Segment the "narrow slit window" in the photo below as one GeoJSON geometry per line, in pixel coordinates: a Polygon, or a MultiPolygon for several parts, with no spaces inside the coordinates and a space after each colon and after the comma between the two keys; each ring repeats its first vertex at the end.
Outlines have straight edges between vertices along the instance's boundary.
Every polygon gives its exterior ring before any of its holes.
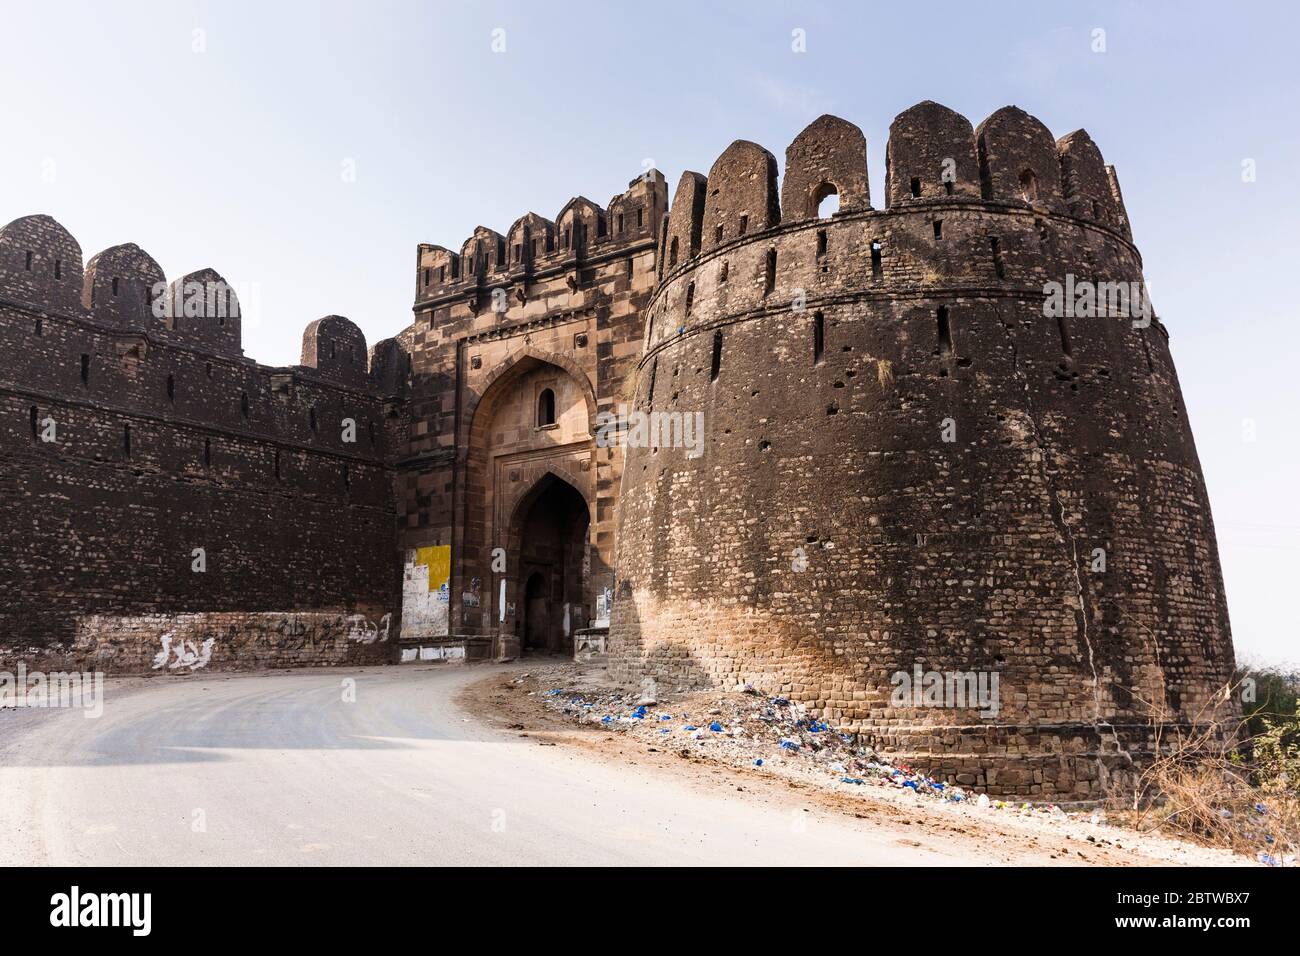
{"type": "Polygon", "coordinates": [[[33,251],[27,251],[26,254],[25,267],[26,271],[31,271],[33,263],[33,251]]]}
{"type": "Polygon", "coordinates": [[[873,278],[880,278],[883,272],[882,261],[882,243],[874,240],[871,244],[871,260],[872,274],[873,278]]]}
{"type": "Polygon", "coordinates": [[[113,277],[111,284],[112,294],[115,298],[119,292],[119,280],[117,277],[113,277]]]}
{"type": "Polygon", "coordinates": [[[38,407],[34,405],[30,407],[30,425],[33,441],[36,441],[38,437],[38,407]]]}
{"type": "Polygon", "coordinates": [[[212,464],[212,458],[211,439],[204,439],[204,468],[210,468],[212,464]]]}
{"type": "Polygon", "coordinates": [[[723,226],[720,224],[716,226],[715,233],[715,242],[720,244],[723,240],[724,233],[723,226]]]}
{"type": "Polygon", "coordinates": [[[1005,270],[1001,254],[999,237],[990,237],[990,244],[996,277],[1002,280],[1005,276],[1005,270]]]}
{"type": "Polygon", "coordinates": [[[247,393],[241,393],[241,414],[243,418],[247,419],[249,416],[250,405],[247,393]]]}
{"type": "Polygon", "coordinates": [[[310,428],[314,433],[317,429],[317,418],[315,409],[313,407],[309,409],[309,424],[310,428]]]}
{"type": "Polygon", "coordinates": [[[281,480],[281,463],[280,452],[277,448],[274,453],[274,476],[276,480],[281,480]]]}
{"type": "Polygon", "coordinates": [[[81,354],[80,375],[83,386],[88,384],[90,367],[90,356],[87,354],[81,354]]]}
{"type": "Polygon", "coordinates": [[[719,277],[719,283],[725,283],[728,281],[729,271],[729,263],[725,260],[721,263],[719,277]]]}
{"type": "Polygon", "coordinates": [[[715,381],[718,379],[722,355],[723,339],[723,333],[721,329],[716,329],[713,338],[710,381],[715,381]]]}
{"type": "Polygon", "coordinates": [[[1061,347],[1063,353],[1067,358],[1072,356],[1072,347],[1068,327],[1064,316],[1058,316],[1057,321],[1061,347]]]}
{"type": "Polygon", "coordinates": [[[39,337],[43,335],[43,321],[40,317],[35,320],[34,332],[36,336],[39,337]]]}
{"type": "Polygon", "coordinates": [[[679,241],[677,237],[673,237],[670,244],[669,259],[668,265],[671,270],[677,264],[678,256],[679,241]]]}
{"type": "Polygon", "coordinates": [[[166,390],[169,401],[174,403],[175,399],[175,380],[173,375],[168,375],[166,382],[166,390]]]}
{"type": "Polygon", "coordinates": [[[747,233],[748,219],[748,215],[742,215],[739,219],[738,234],[742,236],[747,233]]]}
{"type": "Polygon", "coordinates": [[[55,279],[62,279],[62,270],[61,268],[62,264],[62,260],[55,260],[55,279]]]}
{"type": "Polygon", "coordinates": [[[910,184],[910,190],[912,198],[919,198],[921,195],[921,181],[919,177],[912,177],[910,184]]]}
{"type": "Polygon", "coordinates": [[[688,284],[685,301],[685,313],[686,317],[690,317],[692,313],[695,287],[694,282],[688,284]]]}
{"type": "Polygon", "coordinates": [[[823,229],[817,231],[817,240],[816,253],[819,258],[826,254],[828,242],[827,231],[823,229]]]}
{"type": "Polygon", "coordinates": [[[124,426],[124,434],[123,438],[124,444],[124,455],[127,459],[131,458],[132,449],[131,442],[131,427],[129,424],[124,426]]]}
{"type": "Polygon", "coordinates": [[[652,365],[648,387],[646,401],[647,407],[652,406],[656,381],[657,375],[657,357],[652,360],[652,365]]]}
{"type": "Polygon", "coordinates": [[[941,240],[943,236],[943,221],[940,219],[935,219],[932,224],[934,240],[941,240]]]}
{"type": "Polygon", "coordinates": [[[944,183],[945,194],[948,196],[954,195],[954,183],[950,180],[945,180],[944,183]]]}
{"type": "Polygon", "coordinates": [[[777,250],[774,248],[768,250],[766,261],[766,267],[764,289],[764,295],[770,294],[774,289],[776,277],[777,257],[777,250]]]}
{"type": "Polygon", "coordinates": [[[824,358],[825,338],[825,325],[823,312],[816,312],[813,317],[813,341],[814,365],[821,364],[824,358]]]}
{"type": "Polygon", "coordinates": [[[953,349],[949,311],[946,306],[941,306],[936,311],[939,351],[941,355],[946,355],[951,353],[953,349]]]}

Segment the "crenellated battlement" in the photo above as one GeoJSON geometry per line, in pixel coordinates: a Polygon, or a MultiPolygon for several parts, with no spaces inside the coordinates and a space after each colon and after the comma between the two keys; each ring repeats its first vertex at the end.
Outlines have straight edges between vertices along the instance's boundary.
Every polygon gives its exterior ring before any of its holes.
{"type": "MultiPolygon", "coordinates": [[[[895,212],[922,207],[933,212],[950,205],[973,202],[1022,208],[1040,215],[1064,216],[1113,230],[1132,241],[1117,177],[1085,130],[1078,130],[1055,141],[1041,122],[1013,105],[1000,109],[974,128],[964,116],[929,100],[900,112],[891,125],[886,150],[885,211],[895,212]]],[[[673,200],[659,256],[666,274],[698,255],[773,228],[818,219],[818,206],[831,195],[839,196],[839,215],[871,211],[866,139],[858,127],[838,117],[823,115],[802,131],[786,150],[786,164],[778,201],[777,166],[774,155],[756,144],[739,139],[724,151],[705,176],[692,172],[683,173],[673,200]]]]}
{"type": "MultiPolygon", "coordinates": [[[[0,299],[20,312],[43,316],[39,328],[49,329],[48,322],[62,318],[83,331],[87,344],[97,336],[133,335],[177,353],[194,353],[184,364],[210,369],[214,361],[265,379],[287,370],[258,365],[243,357],[241,340],[241,309],[236,287],[212,268],[198,269],[170,283],[153,257],[134,243],[112,246],[91,257],[83,266],[80,243],[59,223],[48,215],[33,215],[14,220],[0,230],[0,299]]],[[[340,316],[330,316],[310,322],[304,330],[299,374],[363,392],[378,384],[377,370],[373,375],[364,335],[354,323],[340,316]]]]}
{"type": "Polygon", "coordinates": [[[643,363],[658,345],[677,335],[781,308],[796,298],[810,308],[850,298],[865,300],[930,294],[1041,297],[1047,283],[1067,275],[1141,284],[1141,258],[1132,242],[1115,175],[1084,130],[1055,141],[1041,123],[1014,106],[998,110],[976,129],[963,116],[928,100],[899,114],[891,125],[886,154],[885,208],[871,207],[865,137],[856,126],[838,117],[822,116],[802,131],[788,147],[779,205],[775,159],[766,149],[744,140],[733,143],[713,165],[708,176],[688,171],[681,177],[659,248],[660,282],[649,304],[643,363]],[[820,212],[822,202],[833,195],[841,202],[833,213],[820,212]]]}
{"type": "Polygon", "coordinates": [[[629,188],[603,207],[583,196],[572,197],[552,220],[530,211],[516,220],[504,235],[482,225],[454,251],[436,244],[419,244],[417,251],[416,307],[435,299],[473,295],[486,288],[523,288],[545,275],[581,267],[583,263],[622,253],[657,239],[661,221],[667,209],[666,184],[662,174],[652,168],[629,183],[629,188]]]}
{"type": "Polygon", "coordinates": [[[0,372],[0,390],[29,413],[6,421],[2,436],[17,448],[132,469],[254,492],[274,491],[345,499],[357,506],[383,508],[390,499],[386,464],[398,439],[389,426],[405,388],[410,363],[397,340],[384,340],[371,353],[359,328],[344,317],[327,315],[305,328],[300,365],[286,367],[263,366],[244,356],[240,347],[241,311],[235,288],[213,269],[196,270],[169,284],[158,262],[136,244],[113,245],[82,264],[80,246],[67,230],[48,215],[23,217],[0,229],[0,345],[8,358],[0,372]],[[52,421],[52,441],[36,425],[52,421]]]}

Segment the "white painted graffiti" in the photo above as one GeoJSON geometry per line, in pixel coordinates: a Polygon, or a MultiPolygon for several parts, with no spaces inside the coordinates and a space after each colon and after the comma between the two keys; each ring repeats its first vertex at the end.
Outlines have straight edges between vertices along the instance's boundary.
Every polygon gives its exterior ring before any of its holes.
{"type": "Polygon", "coordinates": [[[174,635],[170,632],[160,637],[161,649],[154,657],[152,668],[156,670],[165,666],[169,669],[187,668],[192,671],[205,667],[210,661],[215,638],[208,638],[198,647],[191,641],[180,640],[173,645],[174,635]],[[174,656],[175,660],[168,662],[174,656]]]}
{"type": "Polygon", "coordinates": [[[388,640],[391,621],[391,613],[386,613],[377,625],[363,615],[357,614],[348,616],[347,621],[348,628],[347,639],[358,643],[369,644],[376,642],[384,642],[388,640]]]}

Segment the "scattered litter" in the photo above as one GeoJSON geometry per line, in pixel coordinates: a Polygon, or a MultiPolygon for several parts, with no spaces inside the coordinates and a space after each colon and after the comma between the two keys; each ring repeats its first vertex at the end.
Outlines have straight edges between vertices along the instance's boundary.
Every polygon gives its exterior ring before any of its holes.
{"type": "MultiPolygon", "coordinates": [[[[1104,809],[1067,812],[1056,804],[1001,799],[934,778],[901,762],[896,764],[853,736],[808,713],[805,707],[782,696],[766,697],[751,684],[736,685],[741,692],[727,695],[718,707],[701,705],[704,728],[690,722],[687,712],[675,714],[659,709],[659,690],[643,683],[640,694],[609,690],[575,692],[561,687],[544,692],[539,700],[579,722],[596,724],[612,731],[626,731],[651,722],[661,735],[684,733],[691,737],[677,746],[679,755],[688,758],[697,753],[738,766],[762,767],[764,773],[812,775],[824,774],[826,782],[861,791],[882,787],[910,797],[950,804],[966,804],[980,812],[1089,824],[1095,828],[1109,826],[1104,809]]],[[[1296,858],[1261,833],[1257,861],[1268,866],[1295,866],[1296,858]]],[[[1262,831],[1272,816],[1263,802],[1250,807],[1249,815],[1262,831]]],[[[1078,838],[1121,849],[1099,833],[1097,837],[1082,835],[1078,838]]],[[[1232,818],[1232,812],[1224,808],[1222,816],[1232,818]]]]}

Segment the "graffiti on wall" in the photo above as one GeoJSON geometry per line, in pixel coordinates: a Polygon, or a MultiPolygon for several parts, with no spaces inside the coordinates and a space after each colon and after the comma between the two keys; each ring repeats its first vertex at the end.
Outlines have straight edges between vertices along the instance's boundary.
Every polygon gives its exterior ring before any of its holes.
{"type": "Polygon", "coordinates": [[[349,615],[347,619],[347,640],[367,644],[388,641],[391,618],[391,612],[383,616],[377,625],[363,615],[357,614],[349,615]]]}
{"type": "Polygon", "coordinates": [[[404,573],[401,636],[405,640],[447,636],[451,561],[451,549],[448,544],[407,550],[404,573]]]}
{"type": "Polygon", "coordinates": [[[211,638],[205,639],[198,648],[192,640],[175,640],[173,632],[168,632],[160,637],[161,650],[154,656],[152,669],[157,670],[164,668],[196,670],[206,666],[210,661],[215,640],[211,638]]]}

